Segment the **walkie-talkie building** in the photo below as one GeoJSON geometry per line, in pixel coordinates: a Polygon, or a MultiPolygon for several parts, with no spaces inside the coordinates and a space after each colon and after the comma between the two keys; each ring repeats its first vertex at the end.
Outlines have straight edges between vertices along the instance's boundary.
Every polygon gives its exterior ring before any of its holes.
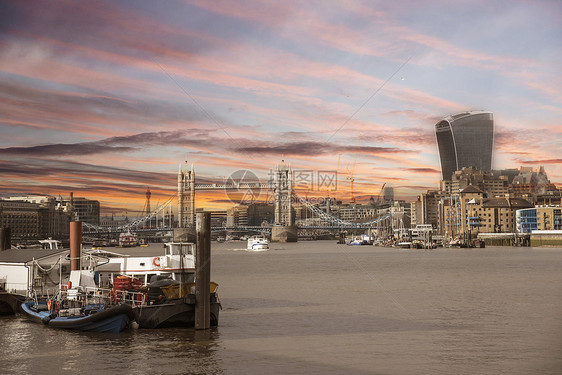
{"type": "Polygon", "coordinates": [[[435,125],[436,135],[441,163],[442,175],[443,180],[451,180],[453,173],[465,167],[473,167],[485,171],[491,171],[493,144],[493,138],[494,130],[493,115],[491,112],[473,111],[453,115],[443,119],[435,125]]]}

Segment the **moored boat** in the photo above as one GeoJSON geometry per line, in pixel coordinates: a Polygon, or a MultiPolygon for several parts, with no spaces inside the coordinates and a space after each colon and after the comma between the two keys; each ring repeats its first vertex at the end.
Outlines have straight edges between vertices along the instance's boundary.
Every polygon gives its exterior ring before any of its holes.
{"type": "Polygon", "coordinates": [[[401,248],[408,249],[411,247],[412,243],[413,242],[407,241],[402,241],[404,242],[399,242],[398,241],[397,246],[401,248]]]}
{"type": "Polygon", "coordinates": [[[62,288],[52,297],[39,298],[35,297],[21,304],[21,312],[31,321],[42,323],[52,328],[57,328],[82,331],[105,332],[119,332],[125,328],[136,318],[132,306],[128,304],[115,304],[111,299],[110,292],[97,288],[91,271],[72,270],[70,276],[69,288],[62,288]]]}
{"type": "MultiPolygon", "coordinates": [[[[151,329],[169,327],[193,327],[195,322],[195,309],[196,303],[194,291],[195,283],[189,283],[183,285],[174,283],[167,286],[162,286],[161,289],[166,298],[150,302],[145,305],[136,306],[137,320],[140,328],[146,328],[151,329]]],[[[222,307],[218,298],[216,291],[218,284],[211,282],[210,291],[210,309],[209,314],[210,322],[210,326],[218,326],[219,312],[222,307]]]]}
{"type": "MultiPolygon", "coordinates": [[[[99,282],[107,286],[111,285],[111,298],[114,303],[129,303],[133,308],[139,328],[155,328],[179,326],[193,326],[195,310],[194,282],[195,276],[195,244],[191,243],[172,242],[164,244],[164,255],[155,257],[131,257],[105,251],[94,251],[89,254],[105,259],[95,269],[99,276],[99,282]]],[[[216,291],[218,284],[211,282],[210,293],[210,318],[211,326],[217,326],[221,306],[216,291]]]]}
{"type": "Polygon", "coordinates": [[[136,234],[129,231],[121,233],[120,232],[119,238],[119,242],[118,246],[121,247],[135,247],[139,245],[139,242],[137,237],[136,234]]]}
{"type": "Polygon", "coordinates": [[[25,296],[23,295],[12,293],[7,292],[0,289],[0,316],[7,315],[13,315],[20,310],[21,303],[25,300],[25,296]]]}
{"type": "Polygon", "coordinates": [[[48,305],[48,302],[43,301],[38,303],[34,301],[28,301],[23,303],[21,307],[22,311],[27,318],[35,322],[44,324],[52,328],[97,332],[109,332],[118,333],[127,327],[136,317],[131,306],[127,304],[120,304],[112,306],[98,305],[87,305],[82,308],[66,308],[54,307],[60,302],[54,302],[52,307],[48,305]]]}

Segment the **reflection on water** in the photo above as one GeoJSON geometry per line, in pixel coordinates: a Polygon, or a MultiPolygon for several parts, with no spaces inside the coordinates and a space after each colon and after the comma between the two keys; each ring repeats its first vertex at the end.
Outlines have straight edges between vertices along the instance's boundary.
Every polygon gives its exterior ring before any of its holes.
{"type": "Polygon", "coordinates": [[[1,356],[2,374],[67,373],[89,374],[94,373],[105,374],[112,373],[134,374],[155,373],[178,374],[188,373],[219,374],[223,372],[219,367],[214,357],[219,341],[219,333],[216,329],[207,331],[197,331],[189,329],[131,330],[116,334],[90,333],[55,330],[17,318],[5,318],[0,323],[0,344],[3,349],[1,356]]]}
{"type": "Polygon", "coordinates": [[[207,331],[188,329],[130,330],[117,334],[83,333],[58,331],[18,318],[0,318],[0,361],[3,374],[69,373],[78,374],[261,374],[265,373],[442,374],[558,374],[562,364],[562,272],[562,249],[496,248],[422,251],[339,246],[330,241],[292,244],[272,244],[272,250],[260,253],[234,251],[240,244],[213,244],[212,278],[220,284],[219,293],[224,308],[218,328],[207,331]]]}

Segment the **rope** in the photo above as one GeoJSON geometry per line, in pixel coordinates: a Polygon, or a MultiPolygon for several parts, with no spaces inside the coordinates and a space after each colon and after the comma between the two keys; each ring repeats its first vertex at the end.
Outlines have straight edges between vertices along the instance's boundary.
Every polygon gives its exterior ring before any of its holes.
{"type": "Polygon", "coordinates": [[[61,259],[60,258],[48,269],[44,269],[34,258],[33,260],[33,264],[37,266],[38,269],[45,273],[47,273],[54,269],[56,265],[60,263],[61,259]]]}

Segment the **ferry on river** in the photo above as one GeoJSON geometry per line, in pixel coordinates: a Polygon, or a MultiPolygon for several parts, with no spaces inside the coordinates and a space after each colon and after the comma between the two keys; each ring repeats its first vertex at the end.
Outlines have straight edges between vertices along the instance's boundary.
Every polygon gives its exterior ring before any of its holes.
{"type": "Polygon", "coordinates": [[[269,243],[267,239],[263,236],[253,236],[248,239],[247,246],[247,250],[250,251],[265,251],[269,249],[269,243]]]}
{"type": "Polygon", "coordinates": [[[129,231],[121,233],[120,232],[119,239],[119,247],[135,247],[139,245],[139,242],[136,234],[129,231]]]}

